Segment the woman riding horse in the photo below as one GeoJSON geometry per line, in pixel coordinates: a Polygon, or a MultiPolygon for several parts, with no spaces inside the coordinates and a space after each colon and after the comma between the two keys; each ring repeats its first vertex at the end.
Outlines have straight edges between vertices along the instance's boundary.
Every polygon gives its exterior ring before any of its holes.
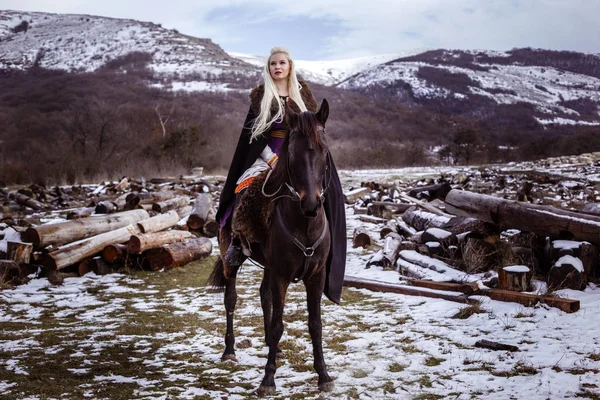
{"type": "MultiPolygon", "coordinates": [[[[293,59],[285,48],[275,47],[271,51],[264,69],[264,83],[253,89],[250,95],[251,103],[221,195],[216,218],[222,229],[230,231],[235,207],[240,201],[245,190],[256,177],[265,170],[274,168],[283,142],[289,130],[284,117],[286,103],[295,113],[306,111],[317,112],[317,104],[308,85],[297,80],[293,59]]],[[[346,258],[346,227],[343,194],[337,171],[330,155],[327,153],[329,170],[324,206],[331,237],[331,244],[326,266],[327,275],[324,292],[327,297],[336,304],[340,304],[346,258]]],[[[233,235],[225,256],[225,275],[227,270],[239,267],[245,259],[239,237],[233,235]]]]}

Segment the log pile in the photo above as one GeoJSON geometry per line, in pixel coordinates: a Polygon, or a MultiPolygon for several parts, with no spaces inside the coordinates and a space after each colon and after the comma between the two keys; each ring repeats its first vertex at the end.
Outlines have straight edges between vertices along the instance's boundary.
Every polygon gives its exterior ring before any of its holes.
{"type": "MultiPolygon", "coordinates": [[[[536,290],[533,280],[545,280],[549,291],[565,288],[582,289],[591,281],[600,280],[600,218],[593,203],[585,204],[582,200],[600,201],[600,191],[585,183],[564,182],[555,177],[540,173],[528,173],[518,180],[495,176],[489,171],[478,176],[453,176],[451,181],[445,176],[439,182],[424,181],[412,186],[401,181],[388,184],[363,183],[360,189],[354,188],[345,195],[360,224],[352,225],[355,247],[362,246],[370,255],[365,267],[376,266],[395,269],[405,283],[430,282],[433,290],[449,291],[444,285],[458,285],[463,289],[465,282],[478,282],[478,287],[468,291],[504,301],[512,301],[527,305],[542,302],[570,313],[578,310],[579,302],[566,299],[561,300],[529,293],[536,290]],[[376,239],[367,247],[362,245],[364,238],[376,239]],[[568,198],[571,210],[564,204],[568,198]]],[[[538,282],[538,290],[545,291],[538,282]]]]}
{"type": "Polygon", "coordinates": [[[0,283],[17,284],[25,282],[27,275],[37,271],[56,278],[57,271],[83,274],[92,271],[98,274],[110,273],[123,266],[140,267],[157,270],[177,267],[212,253],[212,242],[207,238],[217,236],[219,226],[215,219],[215,201],[222,178],[193,175],[169,180],[136,181],[126,178],[114,182],[95,185],[48,188],[38,185],[9,190],[0,188],[0,244],[6,242],[7,251],[0,251],[0,283]],[[10,230],[10,237],[5,237],[10,230]]]}

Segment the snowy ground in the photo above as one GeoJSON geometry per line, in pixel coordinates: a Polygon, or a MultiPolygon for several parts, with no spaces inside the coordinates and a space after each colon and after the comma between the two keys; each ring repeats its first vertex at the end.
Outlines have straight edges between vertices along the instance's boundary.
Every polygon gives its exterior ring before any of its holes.
{"type": "MultiPolygon", "coordinates": [[[[237,363],[219,361],[223,350],[224,314],[222,295],[202,286],[211,260],[170,271],[67,278],[63,286],[54,287],[45,279],[33,279],[29,284],[0,292],[0,398],[21,399],[139,398],[146,399],[251,398],[261,379],[266,358],[258,290],[262,271],[250,265],[243,268],[238,279],[238,306],[236,314],[237,363]]],[[[301,284],[292,285],[286,304],[286,330],[282,339],[283,354],[276,377],[277,398],[444,399],[521,399],[600,398],[600,289],[591,284],[584,292],[565,290],[557,294],[581,301],[581,310],[571,315],[546,306],[528,307],[481,298],[483,311],[464,319],[453,318],[465,305],[442,300],[345,288],[341,307],[323,300],[324,349],[330,374],[336,378],[336,388],[332,394],[319,394],[312,365],[312,350],[306,326],[305,294],[301,284]],[[480,338],[518,346],[519,352],[494,351],[473,347],[480,338]]],[[[350,249],[346,275],[397,283],[398,272],[364,267],[373,250],[350,249]]],[[[349,234],[358,222],[350,211],[348,217],[349,234]]],[[[343,172],[342,180],[355,180],[359,172],[343,172]]],[[[378,226],[365,224],[377,239],[378,226]]]]}

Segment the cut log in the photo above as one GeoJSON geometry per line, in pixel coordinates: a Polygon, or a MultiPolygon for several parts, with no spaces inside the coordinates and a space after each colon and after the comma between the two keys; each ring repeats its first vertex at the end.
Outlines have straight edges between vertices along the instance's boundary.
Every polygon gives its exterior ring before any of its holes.
{"type": "Polygon", "coordinates": [[[104,261],[102,257],[98,256],[90,259],[85,260],[80,263],[78,267],[78,273],[80,277],[91,271],[98,275],[106,275],[112,273],[113,271],[112,267],[104,261]]]}
{"type": "Polygon", "coordinates": [[[486,348],[491,350],[500,351],[508,351],[515,352],[520,351],[518,347],[516,346],[505,344],[500,343],[487,340],[480,340],[475,343],[475,347],[482,348],[486,348]]]}
{"type": "Polygon", "coordinates": [[[220,224],[215,220],[216,214],[216,210],[213,208],[209,214],[207,220],[202,228],[202,231],[205,236],[210,237],[215,237],[219,234],[220,224]]]}
{"type": "Polygon", "coordinates": [[[126,200],[127,203],[134,203],[137,201],[137,204],[150,204],[167,200],[172,199],[176,196],[173,192],[166,191],[161,192],[151,192],[131,193],[127,195],[126,200]]]}
{"type": "Polygon", "coordinates": [[[452,188],[450,182],[443,182],[443,183],[431,185],[424,186],[411,189],[408,193],[408,196],[421,200],[431,201],[435,199],[441,199],[443,200],[452,188]]]}
{"type": "Polygon", "coordinates": [[[403,239],[398,233],[392,232],[387,235],[384,239],[382,266],[386,269],[394,269],[396,261],[398,257],[399,247],[403,239]]]}
{"type": "Polygon", "coordinates": [[[360,187],[362,188],[355,189],[351,191],[344,193],[344,200],[346,204],[352,204],[358,199],[362,197],[362,196],[371,192],[371,189],[367,187],[360,187]]]}
{"type": "Polygon", "coordinates": [[[520,292],[531,290],[531,283],[532,273],[529,267],[521,265],[514,265],[501,268],[498,271],[499,289],[520,292]]]}
{"type": "Polygon", "coordinates": [[[548,274],[547,281],[548,287],[554,290],[568,288],[576,290],[583,290],[587,284],[587,281],[582,262],[579,259],[569,255],[565,255],[558,260],[550,270],[548,274]]]}
{"type": "Polygon", "coordinates": [[[49,253],[45,255],[42,262],[45,267],[51,270],[59,270],[71,265],[75,264],[102,251],[108,245],[127,242],[131,236],[141,233],[137,225],[131,224],[131,225],[97,235],[87,239],[66,245],[53,252],[49,253]]]}
{"type": "Polygon", "coordinates": [[[164,214],[160,214],[148,219],[138,222],[138,226],[141,233],[147,233],[156,232],[170,228],[176,225],[179,220],[179,216],[175,210],[172,210],[164,214]]]}
{"type": "Polygon", "coordinates": [[[359,218],[360,221],[369,223],[380,224],[385,223],[388,221],[386,219],[375,217],[367,215],[360,215],[359,218]]]}
{"type": "Polygon", "coordinates": [[[358,247],[362,247],[365,248],[371,245],[372,244],[372,240],[365,227],[357,227],[354,229],[353,236],[353,246],[354,248],[358,247]]]}
{"type": "Polygon", "coordinates": [[[187,225],[190,229],[194,230],[198,230],[202,228],[208,219],[208,216],[212,208],[214,208],[213,200],[211,195],[207,193],[202,193],[197,195],[192,211],[188,219],[187,225]]]}
{"type": "Polygon", "coordinates": [[[94,213],[95,209],[95,207],[84,207],[82,208],[73,209],[67,213],[66,218],[68,220],[70,220],[82,218],[86,218],[90,216],[94,213]]]}
{"type": "Polygon", "coordinates": [[[102,258],[108,263],[114,264],[123,260],[127,254],[127,245],[123,244],[112,244],[104,247],[102,251],[102,258]]]}
{"type": "Polygon", "coordinates": [[[485,195],[456,190],[452,190],[446,198],[447,209],[458,215],[469,216],[500,225],[503,229],[512,228],[553,237],[562,237],[566,233],[578,240],[584,240],[600,246],[600,217],[587,214],[585,216],[580,213],[559,209],[549,206],[545,206],[507,200],[485,195]]]}
{"type": "Polygon", "coordinates": [[[164,201],[158,202],[153,203],[152,210],[160,213],[164,213],[170,210],[172,210],[186,206],[190,203],[189,197],[177,197],[172,199],[164,201]]]}
{"type": "Polygon", "coordinates": [[[95,209],[95,213],[98,214],[108,214],[113,213],[117,211],[117,206],[114,202],[110,201],[101,201],[96,205],[95,209]]]}
{"type": "Polygon", "coordinates": [[[397,203],[389,201],[374,201],[370,204],[372,204],[376,206],[384,206],[394,210],[398,213],[403,213],[409,208],[414,206],[413,204],[403,203],[397,203]]]}
{"type": "Polygon", "coordinates": [[[193,233],[186,231],[179,231],[169,231],[150,233],[135,235],[131,237],[127,245],[127,252],[131,254],[139,254],[150,249],[157,248],[164,244],[187,241],[186,240],[194,237],[193,233]]]}
{"type": "Polygon", "coordinates": [[[415,203],[418,206],[422,208],[431,213],[449,218],[453,217],[452,216],[435,207],[432,206],[419,200],[409,196],[405,194],[400,193],[399,197],[404,200],[415,203]]]}
{"type": "Polygon", "coordinates": [[[399,233],[408,238],[409,238],[417,233],[417,230],[410,226],[402,219],[396,219],[396,221],[398,225],[399,233]]]}
{"type": "Polygon", "coordinates": [[[599,264],[600,252],[597,246],[595,246],[589,243],[583,242],[579,248],[580,252],[579,257],[583,264],[584,270],[587,277],[591,278],[600,276],[600,269],[598,266],[599,264]]]}
{"type": "Polygon", "coordinates": [[[367,207],[363,207],[356,205],[353,206],[354,215],[366,215],[368,211],[368,209],[367,207]]]}
{"type": "Polygon", "coordinates": [[[432,242],[443,243],[447,245],[454,244],[456,243],[456,237],[452,235],[452,233],[448,231],[438,228],[433,227],[425,230],[422,234],[421,239],[424,243],[428,242],[432,242]]]}
{"type": "Polygon", "coordinates": [[[29,264],[30,262],[33,249],[33,245],[29,243],[13,242],[8,241],[7,244],[7,259],[14,261],[20,266],[25,264],[29,264]]]}
{"type": "Polygon", "coordinates": [[[14,195],[15,202],[17,203],[17,204],[25,206],[37,211],[41,211],[48,208],[47,206],[42,203],[27,196],[19,193],[18,193],[14,195]]]}
{"type": "Polygon", "coordinates": [[[385,236],[392,232],[396,233],[400,233],[399,232],[398,224],[396,220],[388,220],[385,225],[380,231],[380,239],[386,238],[385,237],[385,236]]]}
{"type": "Polygon", "coordinates": [[[158,249],[151,249],[144,254],[150,266],[150,270],[169,269],[177,267],[206,256],[210,255],[212,248],[212,244],[209,238],[196,238],[186,242],[164,245],[158,249]]]}
{"type": "Polygon", "coordinates": [[[442,293],[430,290],[422,289],[418,289],[413,287],[389,284],[371,280],[346,277],[345,276],[343,285],[347,287],[362,288],[377,292],[386,292],[423,297],[438,298],[460,303],[475,304],[479,304],[478,300],[471,299],[463,295],[454,295],[446,293],[442,293]]]}
{"type": "Polygon", "coordinates": [[[585,213],[587,213],[600,216],[600,203],[589,203],[585,205],[582,211],[585,213]]]}
{"type": "Polygon", "coordinates": [[[123,227],[149,218],[148,212],[141,210],[133,210],[125,212],[101,216],[96,216],[58,223],[41,225],[36,227],[28,228],[22,236],[22,241],[33,243],[34,248],[38,249],[51,245],[60,245],[69,243],[123,227]]]}
{"type": "Polygon", "coordinates": [[[444,216],[437,214],[421,210],[414,206],[410,208],[403,214],[402,219],[406,224],[412,227],[418,231],[422,231],[426,229],[431,227],[435,227],[442,228],[447,225],[452,218],[448,216],[444,216]]]}

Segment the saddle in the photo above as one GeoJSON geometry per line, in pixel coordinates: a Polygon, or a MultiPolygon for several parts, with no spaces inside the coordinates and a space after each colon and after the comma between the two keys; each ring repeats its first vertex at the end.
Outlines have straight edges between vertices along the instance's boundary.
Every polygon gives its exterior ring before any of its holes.
{"type": "Polygon", "coordinates": [[[254,178],[252,182],[243,193],[241,198],[235,209],[232,222],[232,229],[240,238],[245,247],[249,248],[249,243],[257,243],[264,244],[267,239],[267,234],[273,218],[275,208],[271,198],[265,197],[262,193],[262,188],[267,176],[268,171],[265,171],[254,178]]]}

